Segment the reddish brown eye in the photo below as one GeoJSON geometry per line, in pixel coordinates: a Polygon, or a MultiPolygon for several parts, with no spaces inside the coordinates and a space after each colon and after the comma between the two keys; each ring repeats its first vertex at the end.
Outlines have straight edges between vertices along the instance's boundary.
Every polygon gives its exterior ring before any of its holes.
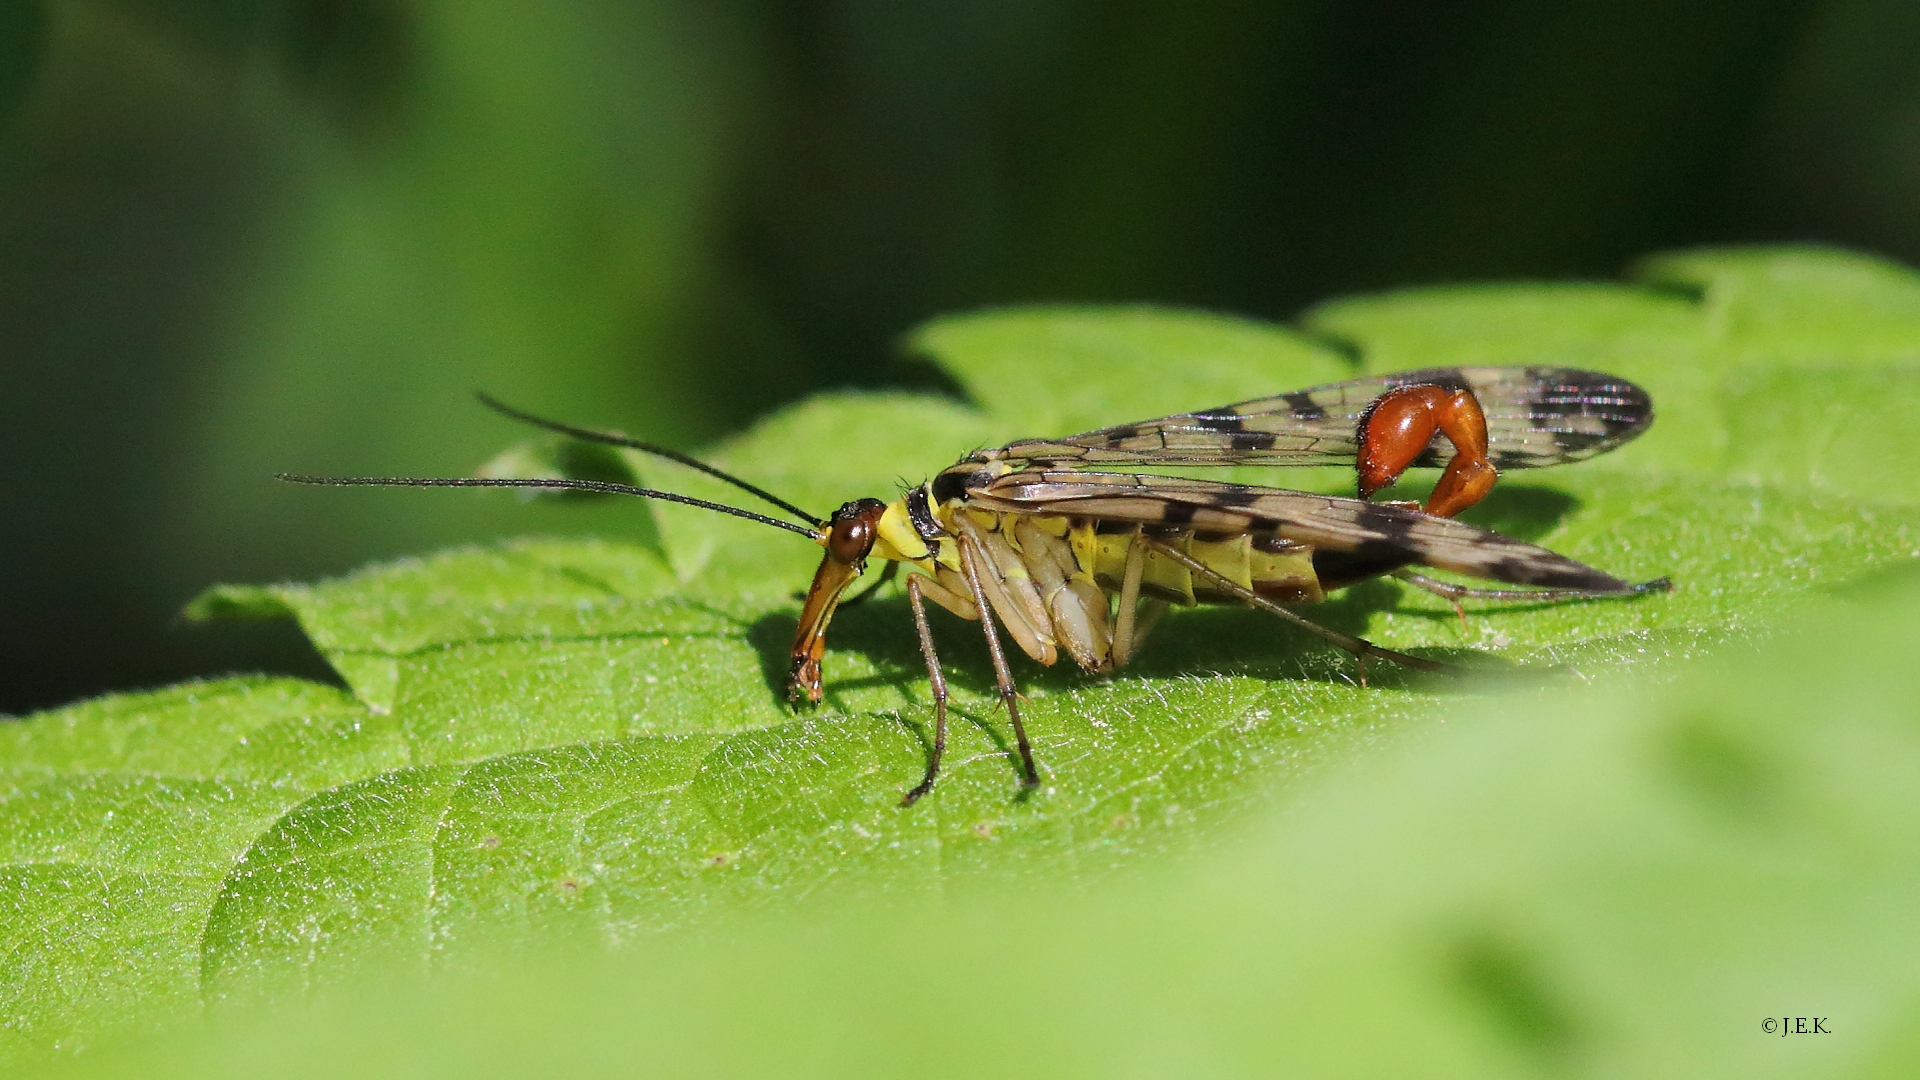
{"type": "Polygon", "coordinates": [[[827,544],[828,556],[835,562],[844,565],[856,565],[863,562],[874,546],[879,518],[885,507],[878,500],[864,499],[845,504],[832,516],[827,544]]]}
{"type": "Polygon", "coordinates": [[[835,561],[845,564],[852,564],[862,560],[871,549],[873,542],[873,530],[870,524],[861,519],[850,519],[835,523],[829,542],[829,549],[835,561]]]}

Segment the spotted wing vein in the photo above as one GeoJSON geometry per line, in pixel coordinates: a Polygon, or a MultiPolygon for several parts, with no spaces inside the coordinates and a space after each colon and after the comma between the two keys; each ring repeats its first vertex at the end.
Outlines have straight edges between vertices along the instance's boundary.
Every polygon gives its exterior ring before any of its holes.
{"type": "MultiPolygon", "coordinates": [[[[1363,412],[1380,394],[1400,385],[1427,384],[1473,391],[1487,417],[1490,454],[1497,468],[1539,467],[1577,460],[1610,450],[1638,435],[1653,421],[1650,398],[1640,387],[1612,375],[1558,367],[1474,367],[1425,369],[1364,378],[1056,439],[1020,441],[982,456],[1060,466],[1129,463],[1215,465],[1352,465],[1357,455],[1356,431],[1363,412]]],[[[1439,436],[1413,464],[1437,467],[1452,454],[1444,439],[1439,436]]]]}

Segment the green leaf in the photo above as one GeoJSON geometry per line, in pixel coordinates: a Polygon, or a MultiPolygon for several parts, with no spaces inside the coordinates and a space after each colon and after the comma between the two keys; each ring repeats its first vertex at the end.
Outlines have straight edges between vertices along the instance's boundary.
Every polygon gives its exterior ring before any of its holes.
{"type": "MultiPolygon", "coordinates": [[[[1257,812],[1213,852],[1097,891],[1029,887],[951,904],[788,902],[784,917],[735,923],[726,935],[644,939],[611,960],[547,955],[492,978],[361,984],[336,1008],[292,1012],[110,1049],[47,1075],[67,1077],[512,1077],[534,1075],[980,1076],[1017,1061],[1034,1075],[1905,1076],[1920,1062],[1912,1033],[1920,991],[1920,948],[1909,926],[1920,892],[1913,853],[1920,844],[1920,667],[1912,664],[1920,581],[1909,573],[1750,655],[1690,666],[1687,684],[1612,694],[1540,693],[1441,705],[1446,727],[1332,768],[1288,807],[1257,812]],[[1786,1037],[1761,1025],[1778,1017],[1822,1018],[1824,1034],[1786,1037]]],[[[536,914],[500,913],[519,935],[539,927],[536,914]]]]}
{"type": "MultiPolygon", "coordinates": [[[[796,604],[819,552],[793,535],[674,505],[655,507],[660,543],[521,541],[390,563],[318,585],[216,590],[195,607],[200,615],[293,613],[352,693],[276,680],[231,681],[83,704],[3,729],[0,835],[19,885],[0,925],[15,961],[4,994],[6,1054],[24,1055],[211,1006],[329,992],[370,968],[454,972],[566,938],[618,943],[791,904],[1001,897],[1012,883],[1047,894],[1152,867],[1340,762],[1487,707],[1558,717],[1598,710],[1649,682],[1686,679],[1690,657],[1759,641],[1841,602],[1831,589],[1920,554],[1920,488],[1847,471],[1856,463],[1911,460],[1920,440],[1884,409],[1920,384],[1891,342],[1920,292],[1904,272],[1852,256],[1791,250],[1687,254],[1649,263],[1653,284],[1437,289],[1336,302],[1309,314],[1305,333],[1218,316],[1151,309],[1027,308],[939,320],[914,336],[980,406],[902,394],[830,394],[770,417],[717,452],[719,463],[820,514],[852,497],[891,494],[979,445],[1165,414],[1339,378],[1360,371],[1451,363],[1565,363],[1617,371],[1647,385],[1661,413],[1649,435],[1602,460],[1508,480],[1472,518],[1635,579],[1671,574],[1677,591],[1630,602],[1478,608],[1464,628],[1446,603],[1387,581],[1358,586],[1314,613],[1328,624],[1432,656],[1486,653],[1505,666],[1570,665],[1581,679],[1506,700],[1511,681],[1452,684],[1376,670],[1363,689],[1343,656],[1256,613],[1221,609],[1171,614],[1135,667],[1109,680],[1017,663],[1045,785],[1022,800],[978,627],[934,616],[957,707],[947,775],[933,796],[909,810],[896,805],[925,763],[929,701],[904,602],[893,594],[835,618],[824,709],[795,717],[780,690],[796,604]],[[1845,305],[1820,341],[1769,348],[1756,307],[1845,305]],[[72,932],[43,933],[55,909],[72,932]]],[[[747,497],[688,469],[647,463],[652,485],[738,503],[747,497]]],[[[1505,938],[1471,953],[1500,995],[1505,938]]],[[[1517,815],[1551,792],[1503,786],[1517,815]]],[[[1266,482],[1327,484],[1327,475],[1267,470],[1266,482]]],[[[1424,897],[1426,877],[1382,884],[1424,897]]],[[[1566,834],[1571,859],[1593,840],[1566,834]]],[[[1487,852],[1455,838],[1467,863],[1487,852]]]]}
{"type": "Polygon", "coordinates": [[[204,929],[232,861],[292,807],[317,790],[405,766],[407,752],[395,726],[336,689],[287,680],[235,679],[94,701],[0,728],[5,773],[0,801],[0,887],[8,899],[0,913],[7,940],[6,1047],[9,1054],[73,1045],[76,1035],[193,1011],[201,1004],[199,972],[204,929]]]}

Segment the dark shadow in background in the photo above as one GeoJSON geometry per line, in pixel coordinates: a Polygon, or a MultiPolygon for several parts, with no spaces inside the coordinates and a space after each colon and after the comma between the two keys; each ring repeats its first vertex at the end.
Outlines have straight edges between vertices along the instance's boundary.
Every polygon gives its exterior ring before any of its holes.
{"type": "Polygon", "coordinates": [[[212,69],[251,62],[249,48],[270,35],[291,79],[316,106],[363,133],[380,129],[403,90],[408,41],[399,5],[389,0],[301,0],[286,4],[128,4],[67,13],[65,29],[51,28],[40,4],[0,5],[0,196],[0,340],[8,343],[0,375],[0,429],[12,447],[0,575],[0,712],[20,712],[107,690],[167,683],[186,676],[265,670],[336,683],[338,678],[290,620],[236,627],[187,625],[178,612],[208,581],[180,579],[150,539],[164,498],[183,489],[198,394],[221,377],[235,296],[245,294],[248,259],[275,229],[288,186],[272,138],[241,102],[209,91],[210,72],[169,66],[185,55],[212,69]]]}
{"type": "MultiPolygon", "coordinates": [[[[1920,259],[1911,105],[1920,93],[1919,13],[1886,0],[1716,0],[1680,5],[1644,0],[1396,0],[1186,5],[1068,0],[897,5],[821,0],[726,4],[755,41],[759,59],[741,85],[688,87],[689,93],[750,99],[759,122],[732,146],[711,290],[684,313],[689,428],[714,435],[815,388],[940,381],[891,367],[899,334],[928,315],[1014,300],[1158,300],[1281,318],[1326,295],[1386,286],[1467,279],[1608,276],[1639,253],[1705,241],[1833,239],[1920,259]]],[[[22,711],[98,692],[242,667],[311,672],[311,655],[267,636],[235,639],[175,629],[172,614],[199,588],[150,534],[157,507],[180,490],[197,395],[218,382],[234,329],[227,297],[300,186],[255,115],[221,94],[267,56],[289,92],[335,120],[345,144],[404,139],[413,67],[432,47],[409,0],[295,0],[255,3],[111,0],[95,6],[0,5],[0,422],[10,467],[0,551],[0,711],[22,711]],[[87,9],[120,19],[119,29],[52,64],[48,12],[87,9]],[[143,58],[143,33],[198,66],[188,93],[143,58]]],[[[1554,511],[1517,493],[1485,510],[1520,535],[1554,511]]],[[[878,654],[911,677],[919,661],[905,632],[878,654]]],[[[962,634],[946,635],[965,678],[983,675],[962,634]]],[[[861,639],[863,620],[905,613],[883,603],[837,630],[861,639]]],[[[1214,636],[1244,638],[1235,612],[1214,636]]]]}
{"type": "Polygon", "coordinates": [[[849,4],[794,5],[774,24],[769,51],[778,87],[765,144],[745,174],[734,244],[740,279],[829,382],[869,382],[887,341],[928,314],[987,303],[1044,299],[1151,299],[1282,317],[1323,296],[1360,289],[1475,278],[1609,276],[1637,253],[1701,240],[1779,235],[1729,207],[1754,188],[1747,148],[1819,6],[1800,0],[1673,5],[1647,0],[1278,3],[1246,1],[1199,5],[1124,3],[958,4],[884,15],[849,4]]]}

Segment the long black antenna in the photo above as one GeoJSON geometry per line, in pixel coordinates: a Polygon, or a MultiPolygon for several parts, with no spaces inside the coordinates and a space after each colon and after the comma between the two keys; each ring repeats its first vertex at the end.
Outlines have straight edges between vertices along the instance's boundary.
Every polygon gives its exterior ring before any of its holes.
{"type": "Polygon", "coordinates": [[[660,457],[691,467],[739,488],[802,519],[811,527],[827,520],[813,515],[759,487],[681,452],[611,433],[582,428],[533,415],[504,404],[483,391],[477,391],[476,396],[482,404],[501,414],[524,423],[581,440],[629,448],[660,457]]]}
{"type": "Polygon", "coordinates": [[[329,486],[474,487],[526,488],[556,490],[577,490],[611,494],[621,494],[666,501],[715,511],[787,530],[817,541],[823,535],[817,529],[795,525],[786,521],[735,507],[668,492],[609,482],[579,479],[467,478],[321,477],[276,473],[276,479],[294,483],[329,486]]]}

